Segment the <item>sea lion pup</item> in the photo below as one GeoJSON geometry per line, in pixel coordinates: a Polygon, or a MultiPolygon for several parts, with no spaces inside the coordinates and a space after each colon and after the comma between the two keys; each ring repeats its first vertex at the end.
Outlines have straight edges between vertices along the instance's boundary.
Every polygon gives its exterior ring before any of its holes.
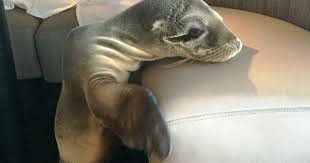
{"type": "Polygon", "coordinates": [[[167,157],[171,149],[171,143],[166,124],[158,108],[158,104],[152,92],[142,86],[127,83],[130,72],[138,70],[142,61],[151,61],[163,58],[179,56],[191,60],[196,60],[206,62],[223,62],[235,56],[241,49],[241,41],[226,28],[221,17],[202,0],[144,0],[116,16],[104,22],[77,28],[71,32],[66,42],[63,60],[64,80],[60,99],[58,104],[55,123],[55,133],[61,160],[67,163],[100,163],[107,162],[112,154],[114,154],[118,141],[131,148],[145,151],[149,154],[153,152],[163,160],[167,157]]]}

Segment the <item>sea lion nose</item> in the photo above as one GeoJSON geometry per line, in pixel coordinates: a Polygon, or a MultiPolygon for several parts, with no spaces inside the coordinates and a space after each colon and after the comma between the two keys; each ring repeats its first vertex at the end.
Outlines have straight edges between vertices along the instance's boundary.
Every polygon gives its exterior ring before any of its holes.
{"type": "Polygon", "coordinates": [[[222,38],[223,36],[223,40],[222,41],[226,43],[229,42],[231,42],[237,39],[237,37],[232,33],[233,32],[224,25],[226,24],[220,24],[220,27],[221,31],[220,29],[221,33],[220,31],[222,38]]]}
{"type": "Polygon", "coordinates": [[[226,29],[226,36],[227,34],[226,38],[226,42],[231,42],[237,40],[237,38],[230,30],[226,29]]]}
{"type": "Polygon", "coordinates": [[[219,24],[216,30],[215,31],[218,39],[217,40],[217,45],[222,45],[228,43],[234,42],[237,38],[224,24],[219,24]]]}
{"type": "Polygon", "coordinates": [[[238,50],[239,49],[240,49],[242,45],[240,40],[238,38],[234,41],[236,41],[236,44],[235,44],[238,50]]]}
{"type": "Polygon", "coordinates": [[[240,39],[236,37],[236,39],[232,41],[231,42],[232,46],[233,45],[238,49],[242,48],[242,43],[240,39]]]}

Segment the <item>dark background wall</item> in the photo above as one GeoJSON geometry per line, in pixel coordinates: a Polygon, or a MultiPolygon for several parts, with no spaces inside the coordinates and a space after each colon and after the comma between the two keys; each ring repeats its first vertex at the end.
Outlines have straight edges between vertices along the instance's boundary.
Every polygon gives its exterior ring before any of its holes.
{"type": "Polygon", "coordinates": [[[25,153],[26,151],[24,138],[22,130],[23,128],[23,121],[22,116],[23,110],[20,102],[20,98],[17,92],[17,89],[14,65],[11,46],[9,40],[8,29],[5,18],[4,11],[3,3],[4,2],[0,1],[0,107],[1,111],[0,116],[0,146],[1,150],[0,155],[0,162],[7,163],[5,162],[16,163],[22,163],[30,161],[27,158],[25,153]]]}
{"type": "Polygon", "coordinates": [[[58,156],[53,130],[54,115],[60,91],[61,85],[59,84],[51,84],[45,83],[42,79],[24,80],[17,80],[16,75],[12,52],[6,20],[4,14],[3,1],[0,0],[0,112],[0,149],[0,163],[58,163],[58,156]]]}

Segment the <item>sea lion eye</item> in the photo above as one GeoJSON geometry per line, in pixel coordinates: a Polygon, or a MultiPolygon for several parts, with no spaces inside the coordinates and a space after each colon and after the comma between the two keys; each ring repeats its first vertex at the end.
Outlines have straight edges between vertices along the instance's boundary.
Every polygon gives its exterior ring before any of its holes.
{"type": "Polygon", "coordinates": [[[194,38],[195,39],[200,37],[204,32],[204,30],[197,28],[192,28],[188,31],[188,35],[190,38],[194,38]]]}
{"type": "Polygon", "coordinates": [[[179,42],[187,42],[193,40],[191,39],[196,39],[200,37],[205,31],[201,29],[197,28],[192,28],[187,32],[189,33],[180,36],[170,37],[167,38],[167,40],[174,43],[179,42]]]}

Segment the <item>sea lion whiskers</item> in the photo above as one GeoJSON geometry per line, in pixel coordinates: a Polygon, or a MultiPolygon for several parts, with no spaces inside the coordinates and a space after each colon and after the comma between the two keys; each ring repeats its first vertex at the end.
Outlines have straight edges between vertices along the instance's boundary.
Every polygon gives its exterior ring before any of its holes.
{"type": "Polygon", "coordinates": [[[191,60],[191,58],[184,58],[182,59],[177,61],[169,64],[167,65],[161,66],[164,68],[173,68],[183,64],[191,60]]]}

